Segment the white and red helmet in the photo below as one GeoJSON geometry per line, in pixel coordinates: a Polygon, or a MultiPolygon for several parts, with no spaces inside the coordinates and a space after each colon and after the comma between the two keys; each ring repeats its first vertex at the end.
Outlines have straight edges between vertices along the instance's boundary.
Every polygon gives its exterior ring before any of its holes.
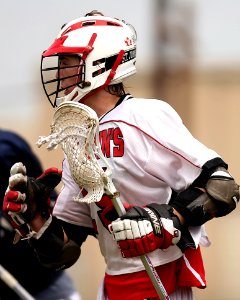
{"type": "Polygon", "coordinates": [[[95,93],[99,89],[122,82],[124,78],[128,77],[136,73],[136,44],[137,40],[136,33],[133,27],[125,22],[114,18],[102,16],[89,16],[76,19],[64,25],[57,37],[51,46],[43,52],[41,67],[42,83],[46,94],[51,104],[55,107],[57,102],[68,101],[78,101],[90,93],[95,93]],[[59,59],[60,55],[77,55],[80,57],[79,64],[79,74],[74,75],[78,78],[75,88],[69,95],[65,95],[58,76],[60,68],[59,59]],[[55,66],[50,65],[50,58],[55,66]]]}

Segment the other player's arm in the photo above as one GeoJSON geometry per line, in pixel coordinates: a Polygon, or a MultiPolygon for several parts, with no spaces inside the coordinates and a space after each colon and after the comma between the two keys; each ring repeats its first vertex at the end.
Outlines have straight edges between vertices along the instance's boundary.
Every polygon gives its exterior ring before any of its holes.
{"type": "Polygon", "coordinates": [[[89,228],[68,224],[52,216],[49,207],[49,194],[57,185],[61,180],[61,171],[55,168],[51,168],[45,171],[41,176],[36,179],[27,177],[26,172],[26,168],[20,163],[16,163],[11,169],[11,175],[9,181],[9,185],[4,198],[3,205],[3,211],[6,215],[15,229],[18,238],[28,238],[30,244],[35,250],[41,263],[49,268],[60,269],[68,268],[77,261],[81,252],[80,248],[82,244],[86,239],[89,234],[93,234],[93,230],[89,228]]]}
{"type": "MultiPolygon", "coordinates": [[[[76,225],[67,223],[53,216],[49,225],[44,224],[43,227],[39,227],[38,233],[41,233],[41,230],[46,226],[46,228],[43,233],[38,238],[38,234],[29,239],[29,243],[34,249],[42,265],[46,267],[58,270],[68,268],[72,266],[78,259],[81,253],[81,245],[86,239],[88,235],[94,235],[93,229],[91,228],[76,225]]],[[[31,225],[32,229],[36,228],[33,222],[31,225]]],[[[39,225],[39,220],[34,220],[38,223],[37,228],[39,225]]]]}

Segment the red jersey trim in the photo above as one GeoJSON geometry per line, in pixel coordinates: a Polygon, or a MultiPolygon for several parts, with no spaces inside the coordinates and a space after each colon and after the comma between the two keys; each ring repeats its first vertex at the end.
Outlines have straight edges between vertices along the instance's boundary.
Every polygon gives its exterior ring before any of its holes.
{"type": "MultiPolygon", "coordinates": [[[[205,273],[200,248],[195,249],[188,248],[183,256],[177,260],[155,268],[169,296],[179,287],[192,287],[205,288],[206,286],[205,273]]],[[[141,300],[147,298],[154,298],[158,299],[158,296],[152,283],[146,271],[140,271],[140,272],[118,275],[113,275],[105,274],[105,291],[108,296],[109,300],[141,300]]]]}
{"type": "Polygon", "coordinates": [[[98,125],[101,125],[113,122],[116,123],[123,123],[140,131],[145,135],[149,137],[149,138],[153,140],[164,148],[171,152],[172,152],[183,158],[183,159],[187,161],[191,164],[198,168],[200,168],[201,167],[197,165],[192,162],[182,155],[175,151],[171,149],[170,149],[158,141],[150,135],[138,127],[139,126],[134,125],[122,120],[110,120],[103,122],[98,125]]]}

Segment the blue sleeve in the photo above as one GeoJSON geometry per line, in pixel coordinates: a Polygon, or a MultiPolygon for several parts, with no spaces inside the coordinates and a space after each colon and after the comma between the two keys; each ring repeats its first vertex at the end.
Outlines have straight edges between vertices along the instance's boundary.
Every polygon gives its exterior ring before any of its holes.
{"type": "Polygon", "coordinates": [[[8,185],[8,181],[10,173],[10,169],[14,163],[18,162],[22,162],[26,167],[28,176],[33,177],[38,177],[43,172],[41,164],[39,160],[33,152],[31,148],[27,142],[21,137],[15,133],[8,131],[0,130],[0,199],[2,200],[5,192],[8,185]]]}

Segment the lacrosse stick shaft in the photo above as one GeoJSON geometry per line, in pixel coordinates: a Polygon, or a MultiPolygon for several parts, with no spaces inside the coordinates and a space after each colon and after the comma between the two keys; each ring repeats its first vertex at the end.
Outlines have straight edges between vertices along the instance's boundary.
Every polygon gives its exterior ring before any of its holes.
{"type": "MultiPolygon", "coordinates": [[[[154,286],[157,293],[161,300],[170,300],[170,299],[162,283],[160,278],[150,260],[147,255],[141,255],[140,258],[145,268],[145,269],[149,276],[154,286]]],[[[112,198],[112,202],[119,216],[121,216],[126,212],[125,208],[122,203],[120,199],[117,195],[114,195],[112,198]]]]}
{"type": "Polygon", "coordinates": [[[0,279],[4,282],[23,300],[34,300],[34,299],[19,283],[4,267],[0,265],[0,279]]]}

